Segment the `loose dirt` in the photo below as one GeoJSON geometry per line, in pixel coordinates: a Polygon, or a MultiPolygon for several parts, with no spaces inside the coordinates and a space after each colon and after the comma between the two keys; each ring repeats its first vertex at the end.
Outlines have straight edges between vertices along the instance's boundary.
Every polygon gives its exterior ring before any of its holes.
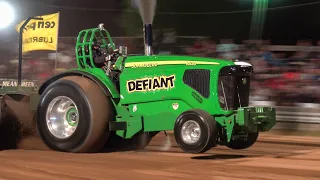
{"type": "Polygon", "coordinates": [[[67,179],[85,179],[92,180],[96,179],[109,180],[119,179],[120,180],[139,180],[150,179],[154,180],[175,179],[181,179],[222,180],[233,179],[240,180],[244,179],[275,180],[275,179],[284,180],[306,179],[311,180],[320,179],[320,139],[316,137],[303,137],[270,135],[266,133],[261,135],[258,142],[250,148],[245,150],[232,150],[225,147],[216,147],[204,154],[190,154],[182,152],[176,144],[171,133],[168,138],[161,133],[155,137],[144,151],[88,154],[76,154],[55,152],[48,150],[39,138],[33,137],[24,139],[16,146],[21,149],[0,151],[0,179],[24,180],[67,179]]]}

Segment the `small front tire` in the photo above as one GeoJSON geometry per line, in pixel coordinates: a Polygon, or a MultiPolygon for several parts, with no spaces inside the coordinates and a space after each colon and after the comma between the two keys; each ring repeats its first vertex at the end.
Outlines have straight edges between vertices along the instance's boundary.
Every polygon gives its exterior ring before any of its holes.
{"type": "Polygon", "coordinates": [[[175,139],[179,147],[183,150],[188,153],[203,153],[207,151],[216,145],[217,133],[216,122],[214,118],[208,113],[202,110],[190,110],[181,114],[176,121],[174,129],[174,133],[175,139]]]}

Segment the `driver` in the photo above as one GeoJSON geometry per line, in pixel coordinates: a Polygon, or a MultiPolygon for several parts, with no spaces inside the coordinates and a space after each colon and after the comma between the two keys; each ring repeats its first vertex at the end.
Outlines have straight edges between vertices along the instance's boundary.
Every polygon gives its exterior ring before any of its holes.
{"type": "Polygon", "coordinates": [[[95,40],[93,41],[92,50],[93,56],[93,60],[95,64],[95,66],[100,67],[100,68],[106,65],[105,64],[108,54],[107,56],[107,53],[103,52],[102,48],[101,48],[99,43],[95,40]]]}
{"type": "Polygon", "coordinates": [[[111,63],[112,66],[116,61],[120,55],[119,51],[118,49],[112,50],[113,51],[109,53],[103,52],[103,50],[100,45],[101,44],[96,41],[96,40],[94,41],[93,42],[92,50],[93,54],[93,58],[95,65],[96,66],[101,68],[108,64],[109,60],[111,63]]]}

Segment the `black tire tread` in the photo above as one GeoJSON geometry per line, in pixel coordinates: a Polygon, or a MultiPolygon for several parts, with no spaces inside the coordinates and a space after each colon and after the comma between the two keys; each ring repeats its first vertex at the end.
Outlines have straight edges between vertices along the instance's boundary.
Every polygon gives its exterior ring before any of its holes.
{"type": "MultiPolygon", "coordinates": [[[[70,152],[77,153],[94,153],[100,150],[107,140],[109,135],[108,122],[112,119],[113,115],[112,103],[105,95],[101,88],[97,84],[91,80],[87,78],[79,76],[68,76],[60,79],[50,84],[44,92],[41,98],[45,98],[46,94],[44,93],[50,92],[50,88],[55,88],[61,83],[65,84],[62,86],[69,86],[78,89],[75,91],[82,91],[82,93],[86,102],[82,102],[87,105],[82,108],[87,108],[86,113],[89,113],[87,117],[89,122],[87,122],[88,128],[84,137],[77,145],[72,145],[67,148],[59,148],[54,144],[57,142],[51,142],[50,138],[46,138],[46,134],[41,135],[44,137],[41,137],[43,141],[49,141],[46,144],[52,149],[58,151],[70,152]]],[[[82,126],[82,130],[78,130],[78,135],[82,131],[84,126],[82,126]]],[[[76,103],[80,104],[81,100],[76,103]]],[[[44,113],[44,110],[39,111],[44,113]]],[[[42,121],[40,118],[38,121],[42,121]]]]}
{"type": "MultiPolygon", "coordinates": [[[[218,132],[216,126],[216,122],[214,118],[207,112],[203,110],[199,109],[193,109],[185,112],[179,117],[177,122],[176,123],[178,122],[180,118],[183,118],[183,116],[189,114],[193,114],[203,118],[203,122],[208,131],[208,138],[205,143],[205,145],[197,150],[189,150],[185,149],[185,151],[189,152],[194,154],[203,153],[207,151],[216,145],[216,141],[218,132]]],[[[184,149],[177,140],[177,138],[176,140],[179,146],[183,149],[184,149]]],[[[176,139],[177,137],[176,133],[175,132],[176,139]]],[[[176,127],[175,128],[176,130],[176,127]]]]}
{"type": "Polygon", "coordinates": [[[218,131],[216,129],[216,122],[214,118],[208,113],[205,111],[200,109],[196,109],[195,111],[202,115],[204,118],[208,120],[207,122],[209,123],[208,127],[210,127],[210,134],[209,132],[210,136],[208,137],[210,137],[206,146],[202,151],[199,152],[202,153],[203,153],[209,150],[213,147],[216,146],[216,141],[218,133],[218,131]]]}
{"type": "Polygon", "coordinates": [[[234,140],[232,140],[228,143],[226,145],[228,148],[235,149],[239,150],[248,148],[252,146],[256,141],[258,139],[259,133],[260,132],[257,132],[253,133],[248,133],[248,137],[247,140],[240,139],[234,140]]]}
{"type": "Polygon", "coordinates": [[[91,80],[80,76],[68,76],[61,79],[65,80],[69,80],[79,85],[86,95],[89,101],[91,106],[93,125],[90,130],[90,134],[85,141],[87,141],[83,145],[78,151],[81,152],[98,152],[103,146],[107,140],[109,135],[108,127],[110,119],[113,115],[110,115],[112,111],[112,105],[98,85],[91,80]]]}

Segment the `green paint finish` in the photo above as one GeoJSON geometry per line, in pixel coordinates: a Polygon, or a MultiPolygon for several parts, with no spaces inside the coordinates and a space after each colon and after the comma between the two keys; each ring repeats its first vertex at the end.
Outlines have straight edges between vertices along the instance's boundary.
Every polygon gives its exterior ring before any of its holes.
{"type": "Polygon", "coordinates": [[[230,142],[231,138],[233,134],[233,130],[236,122],[237,122],[236,118],[236,114],[232,114],[228,116],[225,116],[215,117],[215,120],[220,124],[222,128],[224,128],[225,131],[227,136],[227,142],[230,142]]]}
{"type": "Polygon", "coordinates": [[[144,131],[156,131],[171,130],[174,128],[174,124],[179,115],[184,111],[188,109],[191,109],[191,107],[182,101],[178,100],[166,100],[164,101],[159,101],[143,103],[129,105],[129,110],[131,114],[143,117],[144,131]]]}
{"type": "MultiPolygon", "coordinates": [[[[218,64],[219,65],[195,65],[197,66],[180,65],[160,66],[145,68],[125,68],[122,73],[120,77],[121,100],[120,101],[121,104],[135,104],[159,101],[172,100],[178,100],[183,102],[188,105],[189,108],[199,108],[207,111],[212,114],[226,114],[230,113],[221,109],[218,101],[217,94],[217,85],[218,73],[222,65],[218,64]],[[210,94],[208,98],[205,98],[199,94],[196,90],[186,85],[183,81],[183,77],[185,70],[189,69],[206,69],[210,70],[211,75],[210,80],[210,94]],[[136,88],[135,90],[131,91],[128,88],[128,82],[132,81],[136,82],[140,80],[146,80],[150,79],[154,82],[154,78],[170,77],[174,75],[173,85],[172,87],[153,90],[142,89],[142,90],[136,88]],[[195,94],[199,97],[203,100],[199,102],[199,100],[192,95],[195,94]]],[[[171,63],[175,59],[177,61],[184,58],[184,56],[175,56],[171,58],[171,63]]],[[[127,58],[126,63],[128,63],[130,58],[127,58]]],[[[224,62],[227,66],[229,63],[224,62]]],[[[159,111],[163,111],[163,109],[159,109],[159,111]]],[[[158,111],[156,108],[154,111],[158,111]]],[[[197,59],[195,58],[189,58],[192,59],[197,59]]],[[[150,80],[148,83],[150,84],[150,80]]]]}
{"type": "Polygon", "coordinates": [[[269,131],[276,123],[276,117],[275,108],[267,107],[246,107],[248,108],[243,108],[244,110],[244,115],[243,113],[244,118],[248,119],[247,123],[245,124],[248,128],[248,130],[254,132],[258,129],[260,131],[269,131]]]}
{"type": "Polygon", "coordinates": [[[269,131],[276,123],[276,118],[275,109],[270,107],[242,107],[229,116],[225,116],[215,117],[215,120],[226,130],[227,136],[227,140],[229,143],[233,135],[238,135],[233,130],[235,125],[243,129],[247,129],[250,132],[257,132],[258,130],[261,132],[269,131]]]}
{"type": "Polygon", "coordinates": [[[127,105],[123,105],[119,103],[119,104],[115,106],[117,114],[114,120],[117,122],[126,122],[127,124],[127,131],[121,130],[116,131],[116,134],[121,137],[126,138],[130,138],[134,135],[142,130],[143,130],[142,121],[142,116],[135,114],[130,113],[129,108],[127,105]]]}
{"type": "MultiPolygon", "coordinates": [[[[156,56],[131,56],[127,58],[125,62],[126,63],[126,67],[129,63],[139,63],[152,62],[155,64],[160,61],[161,61],[161,63],[167,62],[165,63],[170,63],[170,61],[175,61],[178,63],[180,63],[182,61],[194,61],[195,63],[199,63],[196,65],[201,65],[200,63],[206,62],[207,63],[213,63],[206,66],[213,66],[216,64],[222,66],[234,65],[234,62],[226,60],[215,59],[211,58],[201,57],[188,56],[166,55],[158,55],[156,56]]],[[[187,66],[192,67],[195,65],[188,63],[187,66]]],[[[175,64],[166,64],[163,66],[173,65],[175,64]]],[[[155,68],[159,66],[154,66],[150,68],[155,68]]],[[[145,67],[141,67],[139,68],[143,68],[145,67]]]]}
{"type": "Polygon", "coordinates": [[[117,70],[118,70],[122,71],[125,67],[124,65],[126,65],[122,62],[126,60],[126,57],[120,56],[117,60],[114,66],[114,69],[117,70]]]}
{"type": "Polygon", "coordinates": [[[240,110],[239,108],[237,112],[238,118],[237,117],[236,122],[239,126],[243,126],[247,125],[247,122],[245,120],[249,118],[247,113],[245,113],[245,109],[244,108],[240,108],[240,110]]]}
{"type": "Polygon", "coordinates": [[[132,115],[128,116],[124,115],[125,116],[117,117],[117,122],[126,122],[127,124],[127,129],[126,131],[122,130],[115,131],[118,136],[128,139],[133,137],[132,136],[141,131],[142,129],[143,131],[142,122],[142,117],[140,116],[136,116],[132,115]]]}
{"type": "Polygon", "coordinates": [[[244,108],[239,108],[237,112],[237,118],[236,122],[241,126],[247,127],[248,130],[252,132],[256,132],[257,130],[262,131],[269,131],[276,123],[276,118],[275,109],[270,107],[242,107],[244,108]]]}
{"type": "Polygon", "coordinates": [[[233,134],[233,130],[235,125],[235,117],[233,114],[231,117],[227,118],[226,125],[227,138],[227,142],[230,142],[231,138],[233,134]]]}
{"type": "Polygon", "coordinates": [[[80,31],[78,36],[77,39],[75,51],[76,51],[76,58],[78,67],[84,68],[88,68],[92,67],[93,68],[97,68],[94,63],[93,60],[93,55],[92,48],[94,40],[101,40],[101,48],[105,48],[105,49],[109,50],[110,47],[113,51],[115,48],[115,46],[110,35],[108,31],[104,29],[102,30],[101,30],[97,28],[93,28],[91,29],[87,29],[80,31]],[[108,41],[110,42],[108,44],[107,40],[108,41]]]}

